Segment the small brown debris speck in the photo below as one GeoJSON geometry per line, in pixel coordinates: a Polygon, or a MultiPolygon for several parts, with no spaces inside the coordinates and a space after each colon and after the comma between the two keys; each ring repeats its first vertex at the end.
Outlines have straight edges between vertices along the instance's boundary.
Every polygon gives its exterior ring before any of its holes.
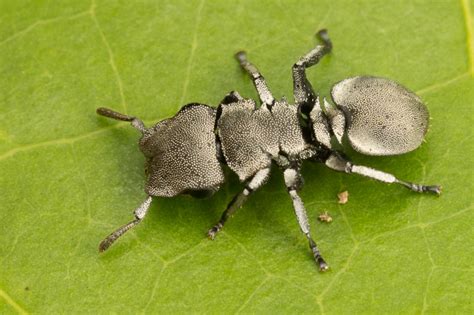
{"type": "Polygon", "coordinates": [[[349,194],[348,191],[344,191],[342,192],[337,195],[339,200],[338,201],[339,204],[346,204],[348,201],[349,194]]]}
{"type": "Polygon", "coordinates": [[[329,223],[332,222],[333,219],[332,218],[326,210],[323,214],[322,212],[318,217],[318,218],[321,222],[325,222],[329,223]]]}

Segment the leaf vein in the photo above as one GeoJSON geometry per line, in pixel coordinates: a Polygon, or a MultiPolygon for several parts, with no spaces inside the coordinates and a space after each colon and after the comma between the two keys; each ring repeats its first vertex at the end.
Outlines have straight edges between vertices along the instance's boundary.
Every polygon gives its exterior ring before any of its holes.
{"type": "Polygon", "coordinates": [[[61,16],[48,19],[39,20],[35,22],[27,27],[17,32],[6,38],[0,42],[0,46],[1,46],[9,42],[30,32],[36,28],[37,27],[43,25],[47,25],[56,22],[66,20],[71,20],[79,18],[85,16],[89,15],[89,11],[85,11],[69,16],[61,16]]]}
{"type": "Polygon", "coordinates": [[[441,218],[437,220],[426,222],[428,223],[421,223],[425,226],[429,226],[437,224],[453,218],[463,214],[469,211],[473,211],[472,204],[471,205],[454,213],[453,213],[448,216],[444,216],[441,218]]]}
{"type": "Polygon", "coordinates": [[[450,85],[456,82],[465,78],[469,77],[469,73],[465,71],[465,73],[459,75],[445,81],[436,83],[432,85],[423,88],[415,92],[416,94],[420,94],[421,95],[427,93],[432,92],[450,85]]]}
{"type": "Polygon", "coordinates": [[[19,146],[8,151],[0,155],[0,161],[11,157],[20,152],[29,151],[41,147],[54,145],[58,145],[71,144],[77,141],[94,136],[95,135],[100,134],[109,130],[121,127],[126,124],[119,123],[109,127],[106,127],[76,136],[68,138],[61,138],[37,143],[33,143],[19,146]]]}
{"type": "Polygon", "coordinates": [[[423,303],[422,307],[421,314],[425,314],[428,305],[427,304],[427,297],[431,281],[432,277],[434,272],[435,266],[432,266],[430,272],[428,276],[426,285],[425,290],[423,296],[423,303]]]}
{"type": "Polygon", "coordinates": [[[472,27],[473,23],[472,18],[472,14],[470,11],[470,0],[461,0],[461,6],[463,13],[465,23],[466,33],[467,50],[468,58],[468,70],[473,77],[474,75],[474,42],[473,38],[474,34],[472,27]]]}
{"type": "Polygon", "coordinates": [[[149,299],[146,304],[144,308],[144,311],[146,311],[151,304],[153,300],[160,282],[160,280],[167,266],[165,266],[167,265],[163,266],[156,278],[155,281],[154,286],[149,299]]]}
{"type": "Polygon", "coordinates": [[[195,27],[194,29],[192,42],[190,54],[188,60],[187,68],[186,70],[186,74],[183,85],[183,89],[179,105],[180,106],[183,104],[186,96],[191,74],[192,66],[196,49],[197,49],[198,43],[197,39],[198,31],[199,26],[201,22],[202,12],[203,7],[205,2],[205,0],[201,0],[201,1],[197,10],[196,17],[195,27]]]}
{"type": "Polygon", "coordinates": [[[29,313],[25,310],[8,295],[4,290],[0,289],[0,297],[2,297],[6,302],[8,304],[14,308],[19,314],[27,314],[29,313]]]}
{"type": "MultiPolygon", "coordinates": [[[[111,126],[105,127],[89,132],[79,135],[67,138],[62,138],[44,141],[43,142],[27,144],[16,147],[0,155],[0,161],[8,158],[13,156],[17,153],[27,151],[46,146],[57,145],[71,144],[81,140],[89,138],[97,134],[100,134],[113,129],[120,128],[130,125],[127,123],[119,122],[111,126]]],[[[161,117],[154,120],[144,121],[147,124],[151,124],[162,119],[164,119],[161,117]]]]}
{"type": "Polygon", "coordinates": [[[323,298],[325,295],[332,287],[336,281],[338,279],[347,271],[351,264],[354,256],[359,248],[359,243],[356,243],[344,265],[331,280],[324,290],[319,294],[317,299],[321,306],[323,306],[323,298]]]}
{"type": "Polygon", "coordinates": [[[100,34],[102,41],[107,51],[109,58],[109,63],[111,67],[115,77],[118,87],[121,101],[121,105],[125,114],[127,113],[127,106],[124,93],[122,80],[119,73],[117,66],[116,67],[115,57],[112,50],[110,45],[103,31],[97,18],[95,10],[96,8],[96,4],[95,0],[93,0],[89,12],[91,17],[100,34]]]}
{"type": "Polygon", "coordinates": [[[86,180],[84,176],[84,173],[79,166],[79,160],[78,160],[76,151],[73,143],[70,143],[70,147],[71,147],[74,164],[78,169],[77,170],[79,174],[80,175],[78,175],[84,187],[86,201],[85,206],[86,204],[88,221],[89,225],[92,220],[91,210],[90,201],[89,185],[88,185],[86,180]]]}
{"type": "Polygon", "coordinates": [[[183,253],[176,256],[172,259],[168,261],[165,262],[165,266],[167,266],[175,263],[184,257],[188,255],[198,248],[209,243],[209,240],[205,239],[203,240],[202,240],[198,243],[185,251],[183,253]]]}
{"type": "Polygon", "coordinates": [[[252,253],[237,239],[233,237],[228,233],[224,231],[221,231],[222,234],[224,234],[240,247],[249,257],[256,261],[259,266],[266,275],[271,275],[271,273],[265,268],[260,260],[252,253]]]}
{"type": "Polygon", "coordinates": [[[259,290],[270,278],[271,277],[267,275],[261,282],[257,287],[255,287],[251,294],[248,296],[241,306],[236,312],[236,314],[241,312],[248,304],[259,290]]]}

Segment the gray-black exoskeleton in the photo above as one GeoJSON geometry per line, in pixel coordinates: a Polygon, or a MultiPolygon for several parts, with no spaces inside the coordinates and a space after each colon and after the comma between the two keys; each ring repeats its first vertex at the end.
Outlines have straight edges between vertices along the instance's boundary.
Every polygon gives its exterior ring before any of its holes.
{"type": "Polygon", "coordinates": [[[298,60],[292,67],[295,105],[289,104],[285,99],[275,100],[264,78],[253,64],[249,62],[245,52],[238,52],[235,56],[240,65],[250,76],[257,90],[261,105],[257,106],[254,100],[244,98],[234,91],[225,96],[217,108],[195,103],[186,105],[173,117],[159,122],[152,127],[146,128],[140,119],[103,108],[97,110],[98,114],[111,118],[129,122],[143,134],[138,144],[146,159],[146,200],[134,211],[135,219],[112,233],[100,243],[99,250],[104,251],[120,236],[143,220],[147,213],[153,197],[171,197],[181,194],[189,194],[196,197],[209,196],[218,190],[224,181],[223,164],[227,165],[245,184],[244,189],[232,199],[218,222],[206,234],[212,240],[232,215],[243,205],[247,198],[269,179],[272,161],[283,171],[286,188],[291,199],[299,226],[306,237],[315,260],[321,271],[326,271],[328,267],[310,233],[310,227],[304,204],[298,193],[302,185],[301,165],[304,160],[317,161],[336,171],[358,174],[387,183],[396,183],[416,192],[441,193],[440,186],[427,186],[403,181],[390,174],[351,162],[344,154],[332,148],[335,141],[341,144],[345,134],[349,144],[357,151],[364,154],[381,156],[402,154],[413,150],[421,144],[428,127],[429,113],[420,98],[402,86],[388,79],[368,76],[359,76],[346,79],[334,85],[331,94],[335,107],[324,98],[322,102],[306,77],[306,69],[318,63],[320,59],[331,51],[332,45],[326,30],[322,30],[317,33],[321,43],[298,60]]]}

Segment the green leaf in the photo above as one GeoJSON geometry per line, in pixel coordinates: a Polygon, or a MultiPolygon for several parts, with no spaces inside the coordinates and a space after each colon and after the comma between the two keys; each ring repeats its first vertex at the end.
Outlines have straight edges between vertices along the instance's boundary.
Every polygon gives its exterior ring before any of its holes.
{"type": "Polygon", "coordinates": [[[474,291],[472,207],[473,176],[474,32],[472,0],[452,1],[237,1],[93,1],[4,1],[0,3],[0,293],[0,313],[205,313],[467,313],[474,313],[472,295],[474,291]],[[315,238],[332,270],[319,274],[296,221],[278,169],[274,169],[271,181],[248,201],[212,243],[204,237],[208,228],[215,223],[228,202],[242,188],[235,175],[227,171],[228,181],[212,199],[200,200],[184,196],[171,199],[155,199],[146,220],[102,254],[97,253],[98,242],[114,229],[133,218],[131,213],[144,199],[143,157],[137,147],[138,133],[128,125],[97,117],[94,109],[103,105],[137,116],[151,124],[174,114],[183,105],[192,101],[216,105],[228,91],[236,90],[246,97],[257,97],[251,82],[232,57],[236,51],[244,49],[266,77],[275,96],[292,98],[291,64],[315,45],[314,31],[327,26],[335,51],[307,74],[321,95],[327,95],[333,83],[358,73],[389,77],[417,92],[426,102],[432,118],[426,143],[412,153],[395,157],[366,157],[350,152],[354,161],[396,174],[401,179],[444,186],[443,196],[422,195],[359,177],[335,173],[319,165],[306,163],[303,174],[307,182],[302,192],[315,238]],[[338,205],[336,193],[349,190],[349,203],[338,205]],[[333,223],[325,224],[316,219],[325,210],[333,216],[333,223]]]}

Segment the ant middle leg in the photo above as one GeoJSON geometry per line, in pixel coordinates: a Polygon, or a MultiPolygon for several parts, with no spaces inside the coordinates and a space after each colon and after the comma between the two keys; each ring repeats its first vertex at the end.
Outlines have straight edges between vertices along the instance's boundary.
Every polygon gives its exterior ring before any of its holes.
{"type": "Polygon", "coordinates": [[[258,171],[247,184],[243,191],[236,195],[231,201],[228,205],[226,209],[222,214],[220,219],[217,224],[212,227],[208,232],[207,235],[211,240],[215,238],[216,235],[223,227],[228,218],[232,216],[244,203],[248,199],[249,195],[264,184],[265,184],[268,179],[270,175],[270,168],[265,168],[258,171]]]}
{"type": "Polygon", "coordinates": [[[247,52],[241,51],[237,53],[236,52],[235,57],[239,62],[241,66],[251,77],[256,88],[263,106],[271,107],[275,101],[273,96],[268,87],[266,82],[264,78],[258,70],[253,64],[248,61],[246,53],[247,52]]]}

